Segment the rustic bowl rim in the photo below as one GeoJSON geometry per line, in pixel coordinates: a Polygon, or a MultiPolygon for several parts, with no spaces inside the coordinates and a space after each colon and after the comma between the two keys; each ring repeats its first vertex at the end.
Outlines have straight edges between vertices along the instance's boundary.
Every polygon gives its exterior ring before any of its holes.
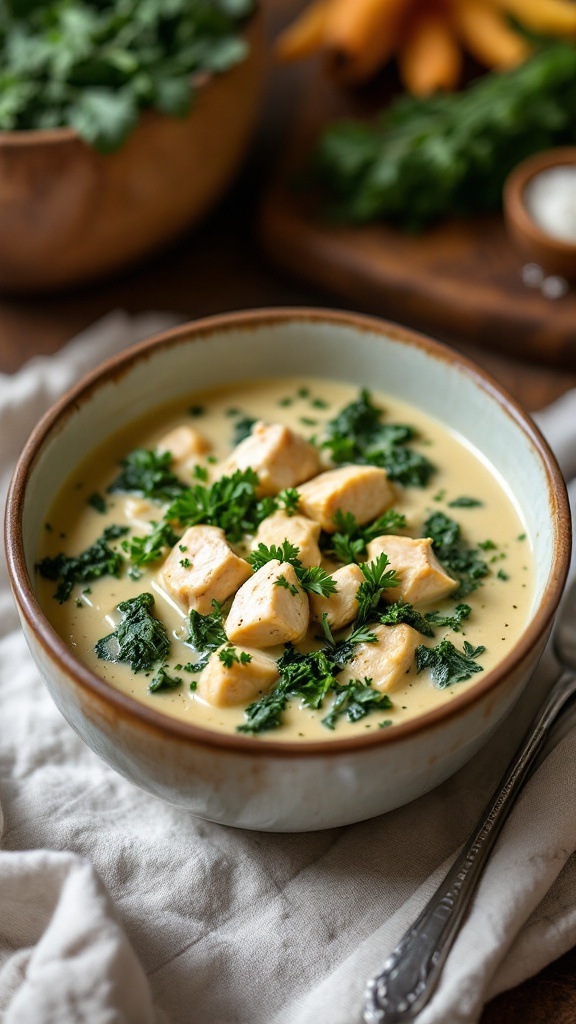
{"type": "Polygon", "coordinates": [[[576,253],[576,241],[572,242],[556,238],[549,234],[534,221],[527,209],[525,197],[525,190],[530,181],[543,171],[559,166],[576,165],[576,146],[564,146],[550,149],[534,154],[522,161],[511,171],[504,185],[503,196],[505,213],[511,223],[526,235],[534,246],[540,246],[548,251],[567,256],[576,253]]]}
{"type": "Polygon", "coordinates": [[[565,483],[553,453],[538,428],[516,400],[485,371],[459,352],[418,332],[369,315],[336,310],[300,307],[280,307],[219,314],[183,324],[154,336],[109,358],[81,379],[50,408],[35,427],[20,456],[10,484],[6,508],[5,529],[6,558],[14,596],[25,622],[49,657],[56,661],[60,670],[93,697],[111,707],[116,715],[175,741],[191,742],[209,749],[273,758],[314,758],[372,751],[381,745],[396,744],[436,729],[464,714],[484,697],[496,691],[508,676],[524,662],[551,625],[567,577],[571,545],[571,520],[565,483]],[[539,455],[545,471],[555,540],[551,571],[534,617],[506,657],[483,678],[445,704],[387,730],[340,739],[301,741],[267,741],[250,735],[221,733],[170,717],[117,690],[79,661],[50,625],[36,597],[25,564],[22,522],[28,481],[41,448],[53,430],[70,417],[107,382],[122,379],[136,363],[150,359],[157,352],[226,332],[282,326],[291,323],[330,324],[379,335],[396,342],[416,348],[464,373],[476,386],[498,401],[506,414],[521,428],[539,455]]]}

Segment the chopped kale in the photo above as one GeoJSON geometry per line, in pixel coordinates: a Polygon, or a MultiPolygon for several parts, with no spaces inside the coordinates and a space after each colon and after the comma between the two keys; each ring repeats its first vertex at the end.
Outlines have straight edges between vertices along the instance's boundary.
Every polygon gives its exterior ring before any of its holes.
{"type": "Polygon", "coordinates": [[[351,723],[360,720],[373,711],[388,710],[393,706],[389,696],[381,693],[371,685],[371,679],[366,678],[362,680],[352,680],[344,685],[336,683],[333,688],[336,694],[332,708],[328,715],[323,718],[322,722],[327,728],[334,729],[339,718],[345,715],[351,723]]]}
{"type": "Polygon", "coordinates": [[[188,663],[186,670],[192,672],[200,672],[207,664],[211,653],[228,642],[223,624],[220,606],[217,601],[213,601],[214,612],[204,616],[192,608],[189,615],[189,624],[190,632],[186,642],[193,645],[195,649],[202,657],[195,663],[188,663]]]}
{"type": "Polygon", "coordinates": [[[372,404],[368,390],[363,389],[357,400],[344,407],[337,416],[326,424],[327,437],[322,446],[330,451],[332,459],[336,464],[345,463],[371,464],[384,468],[391,479],[405,486],[426,486],[435,469],[429,459],[407,445],[418,437],[415,429],[407,425],[382,423],[382,411],[372,404]]]}
{"type": "Polygon", "coordinates": [[[175,676],[171,676],[166,669],[165,665],[161,665],[157,671],[152,681],[149,686],[149,692],[153,693],[163,689],[173,689],[182,683],[182,678],[175,676]]]}
{"type": "Polygon", "coordinates": [[[174,499],[187,488],[170,469],[172,458],[171,452],[160,452],[144,449],[135,449],[121,460],[122,471],[108,488],[108,492],[134,493],[156,501],[169,501],[174,499]]]}
{"type": "Polygon", "coordinates": [[[487,563],[478,556],[477,549],[467,547],[462,540],[460,526],[453,520],[441,512],[434,512],[426,521],[423,528],[424,534],[432,539],[434,551],[443,565],[451,575],[461,582],[456,595],[461,598],[475,590],[480,586],[482,578],[488,574],[489,570],[487,563]]]}
{"type": "Polygon", "coordinates": [[[466,604],[458,604],[451,615],[444,615],[439,612],[431,612],[426,614],[425,618],[432,625],[451,628],[455,633],[460,631],[462,622],[469,618],[471,611],[471,607],[466,604]]]}
{"type": "Polygon", "coordinates": [[[483,502],[475,498],[465,496],[461,496],[447,503],[449,508],[465,508],[482,507],[483,502]]]}
{"type": "Polygon", "coordinates": [[[46,557],[39,562],[36,567],[41,576],[47,579],[60,582],[54,596],[60,603],[64,603],[70,596],[75,585],[85,583],[106,575],[119,576],[124,562],[123,557],[109,546],[109,542],[122,536],[129,531],[127,527],[113,525],[106,527],[99,539],[78,556],[69,556],[61,552],[54,557],[46,557]]]}
{"type": "Polygon", "coordinates": [[[152,594],[145,592],[135,597],[119,603],[117,607],[123,617],[121,622],[111,634],[99,640],[94,649],[98,657],[104,660],[115,662],[128,662],[133,671],[137,672],[149,669],[159,662],[163,662],[169,653],[170,643],[166,629],[150,612],[155,603],[152,594]]]}
{"type": "Polygon", "coordinates": [[[434,637],[434,632],[426,618],[425,618],[416,610],[412,604],[399,601],[390,605],[382,612],[378,616],[380,623],[391,626],[401,623],[405,623],[409,625],[425,636],[434,637]]]}
{"type": "Polygon", "coordinates": [[[255,418],[245,415],[241,415],[234,425],[232,440],[233,447],[235,447],[251,434],[253,426],[257,422],[255,418]]]}
{"type": "Polygon", "coordinates": [[[437,646],[432,648],[422,645],[416,649],[416,667],[418,674],[426,669],[430,670],[432,679],[436,686],[442,689],[456,683],[470,679],[473,674],[483,671],[482,666],[476,664],[476,659],[485,651],[485,647],[481,646],[475,648],[465,641],[462,653],[447,639],[443,639],[437,646]]]}
{"type": "Polygon", "coordinates": [[[101,514],[104,514],[107,510],[107,503],[103,495],[98,492],[94,492],[87,498],[87,503],[96,511],[101,514]]]}

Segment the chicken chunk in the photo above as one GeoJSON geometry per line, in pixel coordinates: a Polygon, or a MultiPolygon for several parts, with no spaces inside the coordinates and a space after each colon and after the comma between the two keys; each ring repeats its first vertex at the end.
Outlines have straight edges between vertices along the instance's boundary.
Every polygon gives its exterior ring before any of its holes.
{"type": "Polygon", "coordinates": [[[320,524],[302,515],[297,514],[290,516],[282,511],[278,511],[262,521],[255,536],[253,544],[254,550],[261,542],[269,547],[273,545],[279,546],[286,540],[298,547],[299,551],[298,557],[305,567],[319,566],[322,557],[318,544],[320,532],[320,524]]]}
{"type": "Polygon", "coordinates": [[[168,556],[158,575],[160,585],[188,612],[193,609],[204,615],[211,612],[213,599],[222,603],[242,585],[252,574],[251,565],[234,553],[228,544],[223,530],[214,526],[198,525],[189,528],[168,556]]]}
{"type": "Polygon", "coordinates": [[[384,535],[374,539],[368,546],[368,557],[373,559],[383,552],[387,554],[391,568],[397,572],[400,581],[399,586],[389,593],[385,591],[382,597],[390,601],[400,600],[414,604],[419,604],[439,601],[457,589],[459,585],[444,569],[432,549],[432,541],[429,537],[416,539],[395,535],[384,535]]]}
{"type": "Polygon", "coordinates": [[[267,692],[279,677],[276,661],[271,657],[259,651],[242,647],[229,649],[236,660],[222,660],[219,656],[224,647],[212,654],[207,665],[200,675],[196,689],[196,693],[209,704],[219,707],[225,707],[248,704],[267,692]]]}
{"type": "Polygon", "coordinates": [[[337,587],[336,592],[327,597],[311,593],[309,599],[311,615],[315,621],[321,622],[323,614],[327,614],[327,622],[331,629],[337,630],[352,622],[356,617],[359,607],[357,597],[358,586],[366,580],[359,566],[352,562],[336,570],[331,576],[337,587]]]}
{"type": "Polygon", "coordinates": [[[381,514],[393,503],[395,496],[393,486],[389,481],[385,470],[374,466],[350,465],[324,472],[298,488],[300,496],[299,508],[304,514],[317,521],[325,531],[333,533],[337,528],[333,518],[338,509],[344,513],[351,512],[360,524],[367,523],[381,514]]]}
{"type": "Polygon", "coordinates": [[[319,456],[316,448],[299,435],[282,424],[269,424],[259,421],[254,426],[250,435],[242,441],[220,467],[221,475],[230,475],[237,470],[253,469],[259,476],[259,492],[261,496],[274,495],[286,488],[293,487],[318,473],[320,466],[319,456]]]}
{"type": "Polygon", "coordinates": [[[170,431],[161,438],[156,446],[159,452],[170,452],[174,464],[179,465],[195,459],[205,454],[210,448],[210,443],[198,430],[183,424],[170,431]]]}
{"type": "Polygon", "coordinates": [[[277,644],[302,640],[306,633],[309,620],[309,604],[307,594],[301,589],[294,568],[290,563],[274,560],[265,564],[238,591],[233,601],[225,627],[228,638],[234,643],[243,643],[257,647],[270,647],[277,644]]]}
{"type": "Polygon", "coordinates": [[[379,625],[369,629],[377,638],[377,643],[362,643],[357,645],[352,661],[347,663],[338,677],[338,683],[347,683],[354,679],[370,679],[373,687],[381,692],[386,692],[402,681],[412,666],[416,648],[422,641],[420,634],[409,625],[403,623],[395,626],[379,625]]]}

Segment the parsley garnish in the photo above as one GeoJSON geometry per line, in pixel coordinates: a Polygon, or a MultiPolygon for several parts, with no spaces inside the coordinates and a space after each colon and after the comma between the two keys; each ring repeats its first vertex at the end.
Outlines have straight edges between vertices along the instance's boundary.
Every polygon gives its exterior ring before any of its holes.
{"type": "Polygon", "coordinates": [[[483,671],[482,666],[478,665],[475,660],[486,650],[484,646],[474,647],[465,640],[462,653],[455,647],[448,639],[443,639],[437,646],[432,648],[422,645],[418,646],[416,650],[416,668],[418,673],[429,668],[433,682],[442,689],[456,683],[470,679],[473,674],[483,671]]]}
{"type": "Polygon", "coordinates": [[[327,438],[322,445],[330,451],[334,463],[354,463],[375,465],[384,468],[391,479],[406,486],[426,486],[435,468],[426,457],[409,447],[408,443],[416,439],[417,434],[413,426],[382,423],[382,411],[372,404],[368,390],[363,389],[357,400],[344,407],[337,416],[326,424],[327,438]]]}
{"type": "Polygon", "coordinates": [[[193,645],[195,649],[201,657],[196,663],[188,663],[185,667],[188,672],[200,672],[207,664],[211,653],[223,645],[227,644],[228,640],[223,625],[220,606],[217,601],[212,601],[214,612],[204,616],[192,608],[189,615],[189,622],[190,632],[186,642],[193,645]]]}
{"type": "Polygon", "coordinates": [[[449,508],[466,508],[481,507],[484,503],[478,499],[465,496],[461,496],[447,503],[449,508]]]}
{"type": "Polygon", "coordinates": [[[294,596],[298,594],[298,589],[295,585],[290,583],[282,573],[274,582],[275,585],[283,588],[289,590],[292,595],[294,596]]]}
{"type": "Polygon", "coordinates": [[[135,449],[121,460],[122,472],[107,489],[110,493],[119,492],[134,493],[150,499],[164,502],[171,500],[187,488],[170,469],[172,458],[171,452],[160,452],[144,449],[135,449]]]}
{"type": "Polygon", "coordinates": [[[152,531],[144,536],[137,536],[123,541],[122,546],[134,566],[141,566],[156,561],[163,557],[167,549],[176,544],[177,536],[169,523],[165,521],[151,523],[152,531]]]}
{"type": "Polygon", "coordinates": [[[278,508],[275,498],[265,498],[261,500],[257,497],[258,476],[251,468],[244,470],[237,470],[230,476],[224,476],[209,486],[198,483],[184,489],[172,503],[165,514],[165,520],[172,522],[177,521],[186,526],[205,524],[222,528],[230,541],[238,542],[245,533],[255,533],[260,522],[278,508]]]}
{"type": "Polygon", "coordinates": [[[218,658],[227,668],[231,668],[235,663],[243,665],[249,664],[252,660],[252,655],[245,651],[243,651],[238,654],[237,649],[228,644],[218,652],[218,658]]]}
{"type": "Polygon", "coordinates": [[[135,597],[119,603],[117,607],[123,616],[122,621],[111,634],[99,640],[94,647],[95,652],[100,659],[116,662],[127,662],[133,671],[138,672],[152,668],[156,663],[164,661],[170,649],[170,643],[166,629],[150,612],[155,603],[152,594],[145,592],[135,597]]]}
{"type": "Polygon", "coordinates": [[[358,588],[356,596],[359,606],[355,624],[360,626],[367,622],[376,608],[385,589],[393,588],[399,585],[399,578],[394,570],[386,570],[389,564],[388,556],[384,553],[380,553],[372,562],[360,564],[360,568],[365,578],[358,588]]]}
{"type": "Polygon", "coordinates": [[[424,535],[432,539],[434,551],[443,565],[460,583],[457,595],[462,597],[478,588],[482,578],[488,574],[489,568],[486,562],[479,558],[476,548],[469,548],[462,542],[460,526],[453,520],[441,512],[434,512],[424,523],[424,535]]]}
{"type": "Polygon", "coordinates": [[[406,517],[393,509],[389,509],[371,523],[361,526],[351,512],[344,513],[338,509],[333,518],[338,531],[332,535],[325,535],[322,541],[324,551],[334,552],[338,558],[346,564],[353,562],[359,562],[361,557],[366,551],[368,543],[376,537],[404,528],[406,524],[406,517]]]}
{"type": "Polygon", "coordinates": [[[43,578],[60,582],[54,596],[61,604],[69,598],[74,586],[108,575],[119,577],[123,564],[123,558],[119,553],[110,548],[109,541],[117,539],[128,532],[128,528],[114,525],[105,528],[101,536],[88,548],[78,556],[71,556],[61,553],[53,557],[46,557],[35,566],[43,578]]]}
{"type": "MultiPolygon", "coordinates": [[[[247,559],[252,566],[255,572],[271,561],[286,562],[293,566],[296,575],[303,590],[327,597],[336,592],[336,584],[332,577],[320,566],[305,568],[298,557],[299,548],[285,539],[280,546],[275,545],[267,546],[260,542],[257,547],[247,559]]],[[[280,586],[289,586],[285,580],[280,586]]]]}
{"type": "Polygon", "coordinates": [[[189,0],[169,3],[159,0],[122,2],[118,0],[49,0],[43,4],[35,0],[7,0],[2,13],[2,30],[0,34],[0,63],[2,67],[2,102],[0,106],[0,130],[43,129],[71,125],[85,141],[104,153],[118,149],[136,125],[141,110],[150,107],[177,118],[189,113],[195,93],[194,77],[222,72],[245,58],[247,45],[238,34],[239,20],[253,11],[253,0],[189,0]]]}

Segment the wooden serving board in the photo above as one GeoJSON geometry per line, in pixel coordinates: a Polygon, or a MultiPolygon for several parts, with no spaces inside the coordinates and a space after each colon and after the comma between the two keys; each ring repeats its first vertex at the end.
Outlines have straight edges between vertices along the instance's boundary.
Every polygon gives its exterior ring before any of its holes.
{"type": "Polygon", "coordinates": [[[323,124],[340,117],[361,113],[373,107],[373,97],[351,97],[338,90],[318,71],[307,79],[297,105],[295,126],[281,158],[279,172],[265,195],[260,218],[260,239],[269,257],[291,274],[319,286],[343,302],[436,334],[449,340],[467,340],[524,359],[534,359],[569,368],[576,368],[576,287],[558,300],[545,299],[539,291],[526,287],[522,280],[523,260],[508,238],[501,215],[444,223],[419,235],[407,234],[383,224],[358,227],[332,226],[322,219],[310,198],[297,194],[290,185],[296,169],[300,168],[323,124]]]}

